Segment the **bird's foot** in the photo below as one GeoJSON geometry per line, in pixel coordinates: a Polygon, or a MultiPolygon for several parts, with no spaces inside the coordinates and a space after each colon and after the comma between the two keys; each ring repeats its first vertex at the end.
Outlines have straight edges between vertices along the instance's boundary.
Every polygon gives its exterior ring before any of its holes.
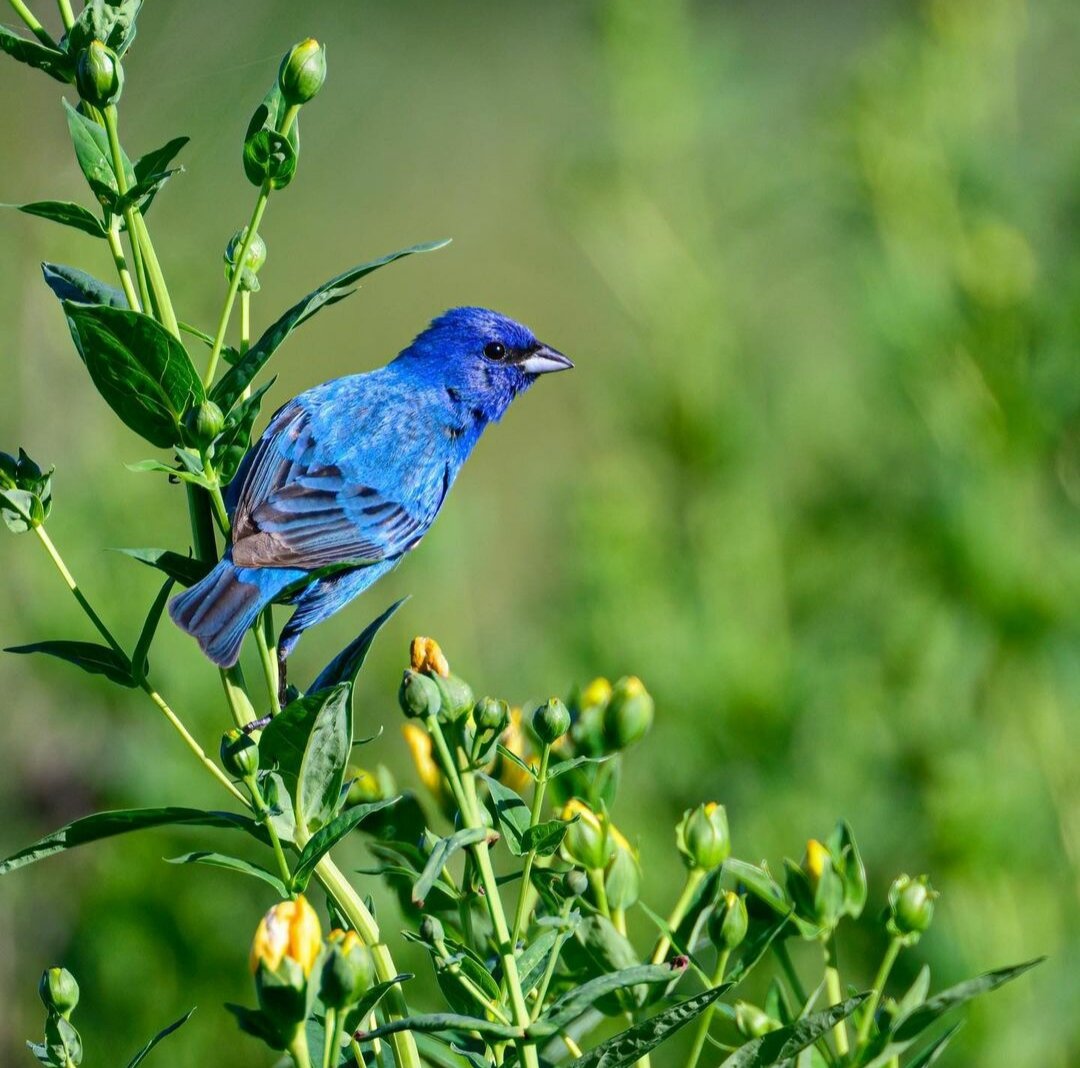
{"type": "Polygon", "coordinates": [[[280,708],[284,708],[288,703],[287,662],[287,657],[279,646],[277,659],[278,671],[278,699],[280,708]]]}

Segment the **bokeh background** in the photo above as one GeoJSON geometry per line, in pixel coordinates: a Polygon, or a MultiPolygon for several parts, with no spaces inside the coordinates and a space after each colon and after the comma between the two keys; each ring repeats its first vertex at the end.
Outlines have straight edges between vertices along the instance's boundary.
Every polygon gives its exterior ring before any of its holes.
{"type": "MultiPolygon", "coordinates": [[[[183,319],[212,326],[223,292],[221,249],[253,202],[240,168],[241,135],[286,46],[311,33],[329,42],[330,81],[305,114],[299,178],[272,202],[263,231],[270,255],[254,310],[257,326],[344,266],[420,240],[452,235],[450,248],[391,267],[291,339],[276,360],[275,403],[317,380],[382,364],[444,306],[482,302],[514,314],[578,361],[575,373],[545,381],[484,440],[432,534],[399,572],[300,645],[293,669],[306,678],[395,596],[414,595],[381,637],[358,692],[361,733],[386,732],[363,753],[410,785],[393,694],[410,635],[434,633],[475,688],[523,702],[598,675],[640,674],[659,702],[656,730],[629,759],[616,818],[643,846],[649,903],[666,912],[676,887],[672,827],[682,808],[708,797],[727,803],[738,853],[777,862],[846,814],[863,845],[877,907],[893,874],[929,870],[943,893],[934,930],[897,970],[901,980],[927,959],[940,983],[1046,952],[1049,963],[978,1007],[943,1064],[1061,1068],[1080,1063],[1080,724],[1080,260],[1079,6],[1069,0],[730,2],[607,0],[578,3],[148,3],[128,66],[121,132],[133,153],[187,133],[186,171],[159,196],[150,219],[183,319]]],[[[266,889],[224,873],[162,864],[207,837],[149,833],[74,852],[0,880],[0,1062],[29,1063],[22,1041],[41,1032],[34,983],[42,966],[64,961],[84,986],[79,1023],[94,1060],[116,1062],[192,1003],[200,1012],[164,1055],[173,1066],[264,1062],[219,1006],[249,997],[246,950],[266,889]]],[[[111,274],[104,243],[12,212],[0,217],[0,446],[58,464],[51,531],[89,593],[122,634],[133,635],[157,587],[153,573],[107,550],[111,546],[188,546],[182,491],[124,468],[148,449],[114,422],[81,369],[36,265],[44,258],[111,274]]],[[[0,658],[0,855],[72,818],[100,808],[222,800],[147,703],[54,662],[0,658]]],[[[0,57],[0,201],[85,197],[66,136],[56,83],[0,57]]],[[[2,644],[88,635],[85,623],[32,540],[4,537],[0,552],[2,644]]],[[[215,674],[179,634],[165,627],[153,655],[160,686],[210,749],[225,721],[215,674]]],[[[867,984],[881,947],[868,916],[844,962],[851,983],[867,984]]]]}

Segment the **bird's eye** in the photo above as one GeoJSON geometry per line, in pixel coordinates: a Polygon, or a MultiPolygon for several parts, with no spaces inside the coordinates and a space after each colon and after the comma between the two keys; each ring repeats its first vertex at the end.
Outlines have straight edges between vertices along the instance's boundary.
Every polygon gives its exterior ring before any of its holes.
{"type": "Polygon", "coordinates": [[[491,342],[486,345],[484,349],[484,354],[487,359],[494,361],[501,361],[505,359],[506,355],[506,350],[503,344],[499,342],[491,342]]]}

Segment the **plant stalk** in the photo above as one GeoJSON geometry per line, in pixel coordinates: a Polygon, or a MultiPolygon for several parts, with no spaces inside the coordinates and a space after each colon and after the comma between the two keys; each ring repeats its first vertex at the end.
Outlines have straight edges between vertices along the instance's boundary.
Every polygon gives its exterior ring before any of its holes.
{"type": "MultiPolygon", "coordinates": [[[[705,870],[695,867],[688,871],[682,890],[667,920],[667,927],[670,932],[674,932],[682,921],[705,874],[705,870]]],[[[658,964],[663,962],[671,945],[670,935],[664,934],[659,938],[651,958],[651,963],[658,964]]]]}
{"type": "MultiPolygon", "coordinates": [[[[839,1005],[843,1000],[842,987],[837,963],[835,931],[822,944],[824,963],[824,973],[828,1002],[830,1006],[839,1005]]],[[[841,1058],[846,1057],[849,1052],[849,1043],[847,1029],[845,1020],[840,1020],[833,1026],[833,1034],[837,1052],[841,1058]]]]}
{"type": "Polygon", "coordinates": [[[128,268],[123,248],[119,235],[119,216],[112,215],[107,231],[107,239],[125,296],[131,309],[138,311],[142,311],[142,305],[136,293],[128,268]]]}
{"type": "MultiPolygon", "coordinates": [[[[531,872],[536,859],[536,850],[531,850],[525,855],[522,875],[522,879],[511,934],[511,945],[516,946],[523,929],[531,888],[531,872]]],[[[536,827],[540,819],[546,787],[551,745],[544,744],[542,748],[539,767],[534,789],[530,817],[530,827],[536,827]]]]}
{"type": "Polygon", "coordinates": [[[856,1037],[856,1050],[862,1050],[869,1040],[870,1030],[887,981],[902,946],[902,940],[894,936],[890,941],[872,985],[870,997],[864,1006],[856,1037]]]}
{"type": "Polygon", "coordinates": [[[14,10],[42,44],[51,49],[58,50],[58,45],[22,0],[10,0],[10,4],[14,10]]]}
{"type": "MultiPolygon", "coordinates": [[[[695,1068],[706,1043],[711,1025],[716,1009],[716,1001],[707,1006],[700,1016],[693,1044],[685,1068],[695,1068]]],[[[725,948],[719,955],[716,967],[709,986],[714,988],[720,985],[723,981],[731,951],[725,948]]]]}

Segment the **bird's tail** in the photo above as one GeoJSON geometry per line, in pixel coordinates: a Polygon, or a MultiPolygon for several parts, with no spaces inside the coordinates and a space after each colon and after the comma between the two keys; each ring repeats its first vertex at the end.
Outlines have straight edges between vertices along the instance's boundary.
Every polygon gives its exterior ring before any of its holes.
{"type": "Polygon", "coordinates": [[[239,569],[227,558],[220,561],[206,577],[186,591],[173,598],[169,605],[170,616],[180,628],[195,637],[206,656],[220,667],[232,667],[238,660],[244,636],[257,619],[259,614],[287,584],[286,574],[270,569],[239,569]]]}

